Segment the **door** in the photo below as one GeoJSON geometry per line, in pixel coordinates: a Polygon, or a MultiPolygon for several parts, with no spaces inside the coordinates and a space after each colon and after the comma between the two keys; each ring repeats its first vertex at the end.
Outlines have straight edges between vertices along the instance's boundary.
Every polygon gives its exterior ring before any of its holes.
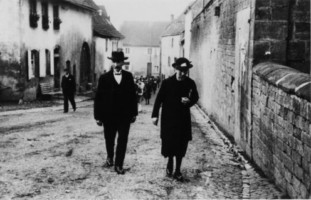
{"type": "Polygon", "coordinates": [[[91,68],[90,51],[89,45],[85,42],[84,41],[82,48],[80,62],[80,86],[82,86],[82,88],[87,90],[92,88],[90,86],[92,82],[91,68]]]}
{"type": "Polygon", "coordinates": [[[235,57],[236,62],[235,65],[235,132],[234,137],[237,143],[239,143],[244,149],[248,151],[251,145],[250,131],[251,125],[250,103],[251,97],[251,92],[250,88],[251,80],[251,66],[249,66],[249,53],[250,19],[250,8],[237,12],[236,38],[235,57]]]}
{"type": "Polygon", "coordinates": [[[152,63],[148,62],[150,63],[147,63],[147,76],[151,76],[152,74],[152,63]]]}

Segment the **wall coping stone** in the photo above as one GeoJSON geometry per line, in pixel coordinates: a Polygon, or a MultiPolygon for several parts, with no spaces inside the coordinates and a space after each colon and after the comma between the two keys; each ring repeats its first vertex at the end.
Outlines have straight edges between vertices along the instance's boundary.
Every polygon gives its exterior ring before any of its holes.
{"type": "Polygon", "coordinates": [[[257,75],[266,81],[290,94],[293,94],[307,100],[307,101],[311,102],[311,76],[308,74],[300,72],[287,66],[281,65],[276,63],[268,62],[264,62],[256,65],[253,69],[253,73],[257,75]]]}

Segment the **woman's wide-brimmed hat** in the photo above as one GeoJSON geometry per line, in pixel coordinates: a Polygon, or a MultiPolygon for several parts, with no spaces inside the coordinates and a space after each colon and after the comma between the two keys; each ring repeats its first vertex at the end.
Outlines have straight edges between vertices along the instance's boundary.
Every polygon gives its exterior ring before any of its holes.
{"type": "Polygon", "coordinates": [[[189,60],[183,57],[176,59],[175,63],[172,64],[173,67],[178,70],[188,70],[188,69],[193,67],[193,66],[189,60]]]}
{"type": "Polygon", "coordinates": [[[113,51],[112,54],[112,56],[107,58],[111,60],[114,62],[123,62],[123,61],[128,59],[128,57],[124,57],[124,53],[121,51],[113,51]]]}

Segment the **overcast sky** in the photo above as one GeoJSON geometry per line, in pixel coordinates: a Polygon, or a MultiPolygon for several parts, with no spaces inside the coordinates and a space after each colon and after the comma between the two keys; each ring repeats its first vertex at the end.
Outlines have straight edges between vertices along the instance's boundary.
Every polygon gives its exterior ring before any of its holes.
{"type": "Polygon", "coordinates": [[[193,0],[93,0],[99,5],[103,5],[105,6],[109,16],[111,17],[111,21],[117,29],[119,28],[123,21],[169,21],[171,17],[171,14],[173,14],[175,18],[180,15],[193,0]]]}

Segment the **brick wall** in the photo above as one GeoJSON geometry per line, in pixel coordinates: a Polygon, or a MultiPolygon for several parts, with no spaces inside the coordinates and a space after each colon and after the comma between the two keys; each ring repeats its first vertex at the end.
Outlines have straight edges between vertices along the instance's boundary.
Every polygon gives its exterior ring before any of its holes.
{"type": "Polygon", "coordinates": [[[262,63],[255,67],[254,71],[252,87],[252,140],[253,158],[257,165],[282,188],[288,193],[291,198],[310,198],[310,186],[311,180],[310,178],[311,166],[311,107],[310,99],[311,91],[311,78],[308,74],[304,74],[292,69],[280,65],[269,63],[262,63]]]}
{"type": "Polygon", "coordinates": [[[254,35],[255,44],[254,47],[254,64],[269,60],[286,65],[306,73],[310,73],[310,0],[273,0],[269,1],[265,0],[256,0],[255,24],[254,35]]]}

